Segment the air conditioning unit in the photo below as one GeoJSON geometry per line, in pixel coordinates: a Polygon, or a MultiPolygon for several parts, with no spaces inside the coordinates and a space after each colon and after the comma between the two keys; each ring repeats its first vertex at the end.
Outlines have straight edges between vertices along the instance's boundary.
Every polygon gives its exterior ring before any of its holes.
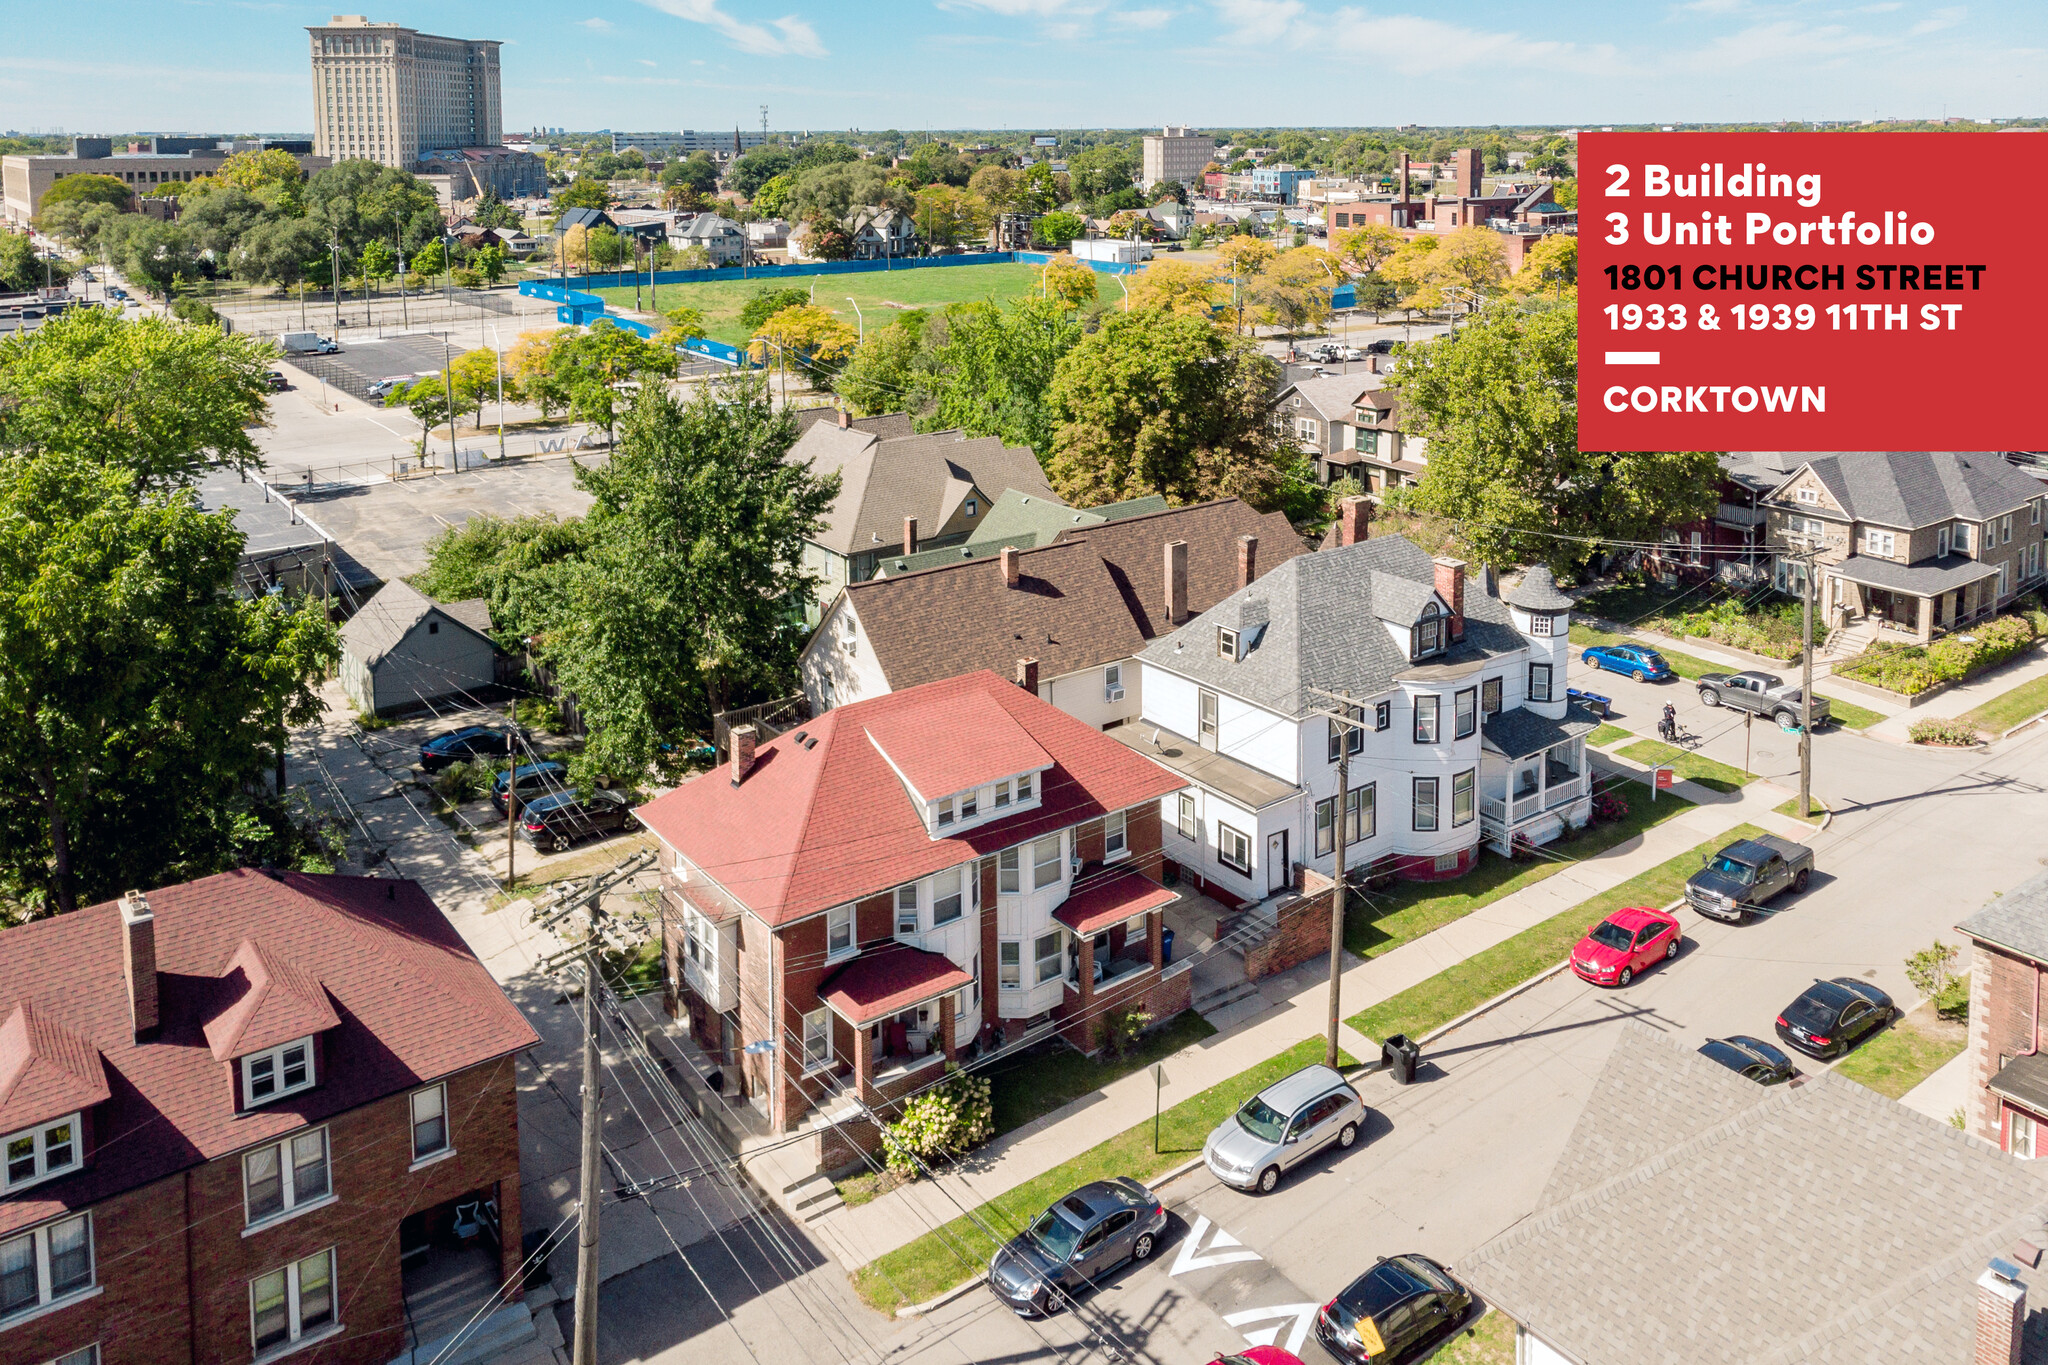
{"type": "Polygon", "coordinates": [[[1106,700],[1111,703],[1121,702],[1125,696],[1125,690],[1120,687],[1111,687],[1106,689],[1106,700]]]}

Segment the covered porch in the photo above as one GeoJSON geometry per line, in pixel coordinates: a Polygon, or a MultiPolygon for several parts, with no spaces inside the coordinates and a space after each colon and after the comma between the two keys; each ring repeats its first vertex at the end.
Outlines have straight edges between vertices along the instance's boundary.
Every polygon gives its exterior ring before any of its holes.
{"type": "Polygon", "coordinates": [[[1585,739],[1600,723],[1589,709],[1573,703],[1562,720],[1553,720],[1523,709],[1502,712],[1485,722],[1479,781],[1482,838],[1498,853],[1509,856],[1518,837],[1538,846],[1555,839],[1566,821],[1582,826],[1590,815],[1591,775],[1586,759],[1585,739]]]}
{"type": "Polygon", "coordinates": [[[820,999],[839,1025],[830,1041],[830,1056],[850,1060],[850,1079],[864,1103],[877,1106],[938,1075],[957,1055],[955,997],[973,984],[973,976],[943,955],[891,942],[866,953],[832,975],[820,988],[820,999]]]}
{"type": "Polygon", "coordinates": [[[1857,555],[1825,568],[1828,607],[1837,622],[1876,621],[1882,636],[1927,644],[1935,634],[1993,615],[1999,593],[2000,565],[1954,554],[1910,564],[1857,555]]]}
{"type": "Polygon", "coordinates": [[[1063,1014],[1078,1021],[1079,1034],[1068,1039],[1084,1052],[1094,1051],[1101,1021],[1125,999],[1135,1003],[1158,977],[1164,965],[1161,934],[1164,908],[1178,899],[1177,894],[1133,869],[1109,872],[1093,864],[1082,871],[1083,890],[1067,898],[1052,917],[1068,930],[1068,965],[1063,1014]]]}

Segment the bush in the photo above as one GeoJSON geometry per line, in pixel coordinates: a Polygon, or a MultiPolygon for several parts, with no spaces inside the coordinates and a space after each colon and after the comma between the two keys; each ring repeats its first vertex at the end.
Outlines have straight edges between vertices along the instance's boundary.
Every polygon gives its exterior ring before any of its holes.
{"type": "MultiPolygon", "coordinates": [[[[1789,663],[1799,657],[1803,638],[1803,608],[1796,602],[1782,601],[1762,606],[1750,606],[1732,596],[1703,609],[1653,620],[1649,624],[1653,630],[1682,637],[1703,638],[1789,663]]],[[[1823,642],[1826,631],[1821,622],[1815,620],[1816,646],[1823,642]]]]}
{"type": "Polygon", "coordinates": [[[1630,808],[1625,797],[1615,791],[1605,791],[1594,794],[1591,803],[1591,819],[1596,822],[1615,822],[1627,818],[1630,808]]]}
{"type": "Polygon", "coordinates": [[[1933,997],[1937,1013],[1942,1018],[1952,1020],[1966,1020],[1969,1012],[1969,985],[1966,977],[1960,977],[1953,980],[1933,997]]]}
{"type": "Polygon", "coordinates": [[[180,297],[172,303],[170,311],[175,318],[192,324],[220,326],[220,316],[212,306],[203,300],[190,297],[180,297]]]}
{"type": "Polygon", "coordinates": [[[1909,739],[1911,743],[1958,746],[1966,746],[1978,742],[1979,736],[1974,727],[1960,719],[1928,717],[1914,722],[1909,726],[1909,739]]]}
{"type": "Polygon", "coordinates": [[[1152,1015],[1136,1006],[1130,1006],[1106,1016],[1103,1022],[1101,1038],[1102,1048],[1112,1059],[1121,1060],[1131,1051],[1153,1019],[1152,1015]]]}
{"type": "Polygon", "coordinates": [[[906,1101],[897,1120],[880,1129],[888,1169],[907,1179],[915,1179],[930,1160],[942,1154],[964,1152],[990,1138],[994,1128],[990,1082],[984,1077],[961,1072],[955,1067],[945,1082],[906,1101]]]}
{"type": "Polygon", "coordinates": [[[444,799],[458,805],[464,802],[481,798],[489,793],[498,771],[491,763],[480,761],[467,761],[453,764],[434,777],[433,790],[444,799]]]}
{"type": "Polygon", "coordinates": [[[1835,666],[1835,674],[1910,696],[1924,692],[1940,683],[1962,681],[2013,659],[2030,647],[2036,636],[2035,611],[2007,615],[1951,633],[1925,647],[1879,642],[1854,658],[1835,666]]]}
{"type": "Polygon", "coordinates": [[[1940,994],[1955,978],[1954,968],[1958,955],[1958,948],[1936,939],[1929,948],[1916,951],[1905,960],[1904,969],[1909,983],[1924,997],[1933,997],[1940,994]]]}

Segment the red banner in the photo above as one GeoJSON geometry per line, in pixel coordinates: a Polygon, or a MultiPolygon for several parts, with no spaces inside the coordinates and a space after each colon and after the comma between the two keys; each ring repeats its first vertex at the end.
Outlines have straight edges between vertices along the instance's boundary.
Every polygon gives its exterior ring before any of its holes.
{"type": "Polygon", "coordinates": [[[2048,427],[2034,399],[2042,329],[2048,325],[2048,273],[2037,259],[2035,225],[2048,221],[2048,133],[1595,133],[1579,137],[1579,447],[1588,450],[2036,449],[2048,427]]]}

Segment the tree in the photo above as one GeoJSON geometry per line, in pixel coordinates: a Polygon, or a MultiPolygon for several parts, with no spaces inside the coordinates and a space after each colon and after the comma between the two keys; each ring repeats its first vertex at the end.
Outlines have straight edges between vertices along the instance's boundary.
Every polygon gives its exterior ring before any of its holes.
{"type": "Polygon", "coordinates": [[[1394,306],[1398,299],[1398,292],[1382,273],[1374,271],[1358,277],[1354,281],[1354,307],[1372,312],[1376,324],[1385,310],[1394,306]]]}
{"type": "Polygon", "coordinates": [[[1216,252],[1217,270],[1230,291],[1229,305],[1234,312],[1236,329],[1243,331],[1247,307],[1254,307],[1261,273],[1271,264],[1275,254],[1270,244],[1259,238],[1240,233],[1226,238],[1218,245],[1216,252]]]}
{"type": "Polygon", "coordinates": [[[604,424],[609,444],[614,440],[618,415],[630,401],[631,388],[641,386],[646,379],[673,376],[679,364],[675,353],[601,317],[581,333],[569,332],[559,335],[553,346],[551,358],[554,376],[566,385],[570,412],[581,421],[604,424]]]}
{"type": "Polygon", "coordinates": [[[394,386],[385,397],[385,407],[405,407],[421,423],[421,433],[416,443],[417,452],[425,459],[433,429],[450,421],[449,384],[441,373],[419,378],[411,384],[394,386]]]}
{"type": "Polygon", "coordinates": [[[443,602],[483,598],[490,604],[494,638],[509,652],[518,652],[528,637],[542,634],[553,614],[565,604],[564,569],[583,554],[588,544],[587,525],[581,517],[561,520],[549,512],[504,519],[484,512],[446,530],[426,546],[427,567],[409,580],[420,591],[443,602]]]}
{"type": "Polygon", "coordinates": [[[1093,200],[1131,189],[1140,169],[1138,160],[1126,147],[1115,144],[1103,144],[1088,149],[1066,159],[1073,195],[1084,200],[1093,200]]]}
{"type": "Polygon", "coordinates": [[[929,244],[950,246],[985,235],[992,219],[985,204],[969,192],[944,183],[928,185],[917,192],[915,216],[920,236],[929,244]]]}
{"type": "Polygon", "coordinates": [[[600,180],[579,176],[572,184],[552,196],[552,204],[559,211],[575,208],[587,208],[603,210],[609,206],[611,199],[609,186],[600,180]]]}
{"type": "Polygon", "coordinates": [[[1286,488],[1289,456],[1270,423],[1267,410],[1277,367],[1252,344],[1221,333],[1203,319],[1147,308],[1107,315],[1098,331],[1083,339],[1060,361],[1049,395],[1057,424],[1047,468],[1056,493],[1073,506],[1089,506],[1156,493],[1179,505],[1233,495],[1264,511],[1277,507],[1286,488]]]}
{"type": "Polygon", "coordinates": [[[660,181],[664,186],[688,186],[702,196],[715,192],[718,182],[718,167],[708,153],[699,151],[684,160],[670,162],[663,170],[660,181]]]}
{"type": "Polygon", "coordinates": [[[1184,260],[1159,257],[1129,283],[1131,309],[1149,308],[1209,320],[1213,318],[1222,293],[1217,279],[1208,269],[1184,260]]]}
{"type": "Polygon", "coordinates": [[[222,187],[242,192],[284,216],[299,216],[304,207],[305,173],[294,155],[278,147],[233,153],[208,178],[222,187]]]}
{"type": "Polygon", "coordinates": [[[508,266],[508,256],[503,246],[495,243],[485,246],[475,254],[474,266],[489,284],[495,286],[502,278],[508,266]]]}
{"type": "Polygon", "coordinates": [[[1054,250],[1065,250],[1074,240],[1085,235],[1086,223],[1080,216],[1067,211],[1054,211],[1043,214],[1032,223],[1032,236],[1035,244],[1054,250]]]}
{"type": "Polygon", "coordinates": [[[1056,174],[1046,162],[1039,162],[1023,171],[1017,183],[1012,207],[1023,212],[1036,213],[1050,213],[1067,200],[1065,178],[1056,174]]]}
{"type": "Polygon", "coordinates": [[[129,278],[160,298],[168,298],[175,283],[197,274],[198,258],[189,234],[180,225],[148,219],[135,218],[122,221],[119,243],[113,254],[122,272],[129,278]]]}
{"type": "Polygon", "coordinates": [[[910,192],[899,183],[891,183],[881,167],[866,163],[840,163],[815,167],[800,173],[791,196],[794,209],[810,221],[825,220],[851,235],[857,234],[885,209],[914,212],[916,205],[910,192]]]}
{"type": "Polygon", "coordinates": [[[590,270],[590,229],[582,224],[575,224],[564,230],[557,237],[556,258],[568,269],[586,272],[590,270]]]}
{"type": "Polygon", "coordinates": [[[550,419],[569,405],[568,383],[558,373],[556,352],[558,344],[567,342],[574,334],[565,330],[552,333],[532,332],[522,333],[507,353],[505,362],[508,376],[515,376],[520,393],[539,409],[543,418],[550,419]]]}
{"type": "Polygon", "coordinates": [[[1177,180],[1163,180],[1156,183],[1149,195],[1147,202],[1151,205],[1156,206],[1170,201],[1185,206],[1189,203],[1189,187],[1177,180]]]}
{"type": "Polygon", "coordinates": [[[899,171],[914,190],[937,184],[963,189],[968,184],[972,167],[957,153],[943,144],[929,142],[919,146],[899,171]]]}
{"type": "Polygon", "coordinates": [[[1577,187],[1576,180],[1561,180],[1551,185],[1550,201],[1556,203],[1562,208],[1577,209],[1577,187]]]}
{"type": "MultiPolygon", "coordinates": [[[[0,635],[0,760],[11,777],[0,805],[0,892],[26,915],[66,912],[129,887],[181,881],[235,866],[260,828],[252,828],[254,783],[276,760],[284,726],[309,723],[322,713],[316,686],[337,656],[334,632],[323,616],[281,596],[239,600],[231,593],[244,541],[231,512],[204,513],[190,490],[152,488],[133,469],[60,451],[0,462],[0,635]]],[[[169,457],[151,452],[141,462],[152,467],[169,457]]]]}
{"type": "Polygon", "coordinates": [[[343,251],[353,258],[372,240],[402,245],[408,257],[442,233],[443,221],[437,196],[431,187],[409,172],[363,160],[344,161],[314,174],[305,186],[306,218],[328,227],[338,238],[343,251]]]}
{"type": "Polygon", "coordinates": [[[825,379],[854,350],[857,330],[826,308],[806,303],[785,308],[767,318],[754,332],[749,344],[749,355],[757,364],[797,366],[816,381],[825,379]]]}
{"type": "MultiPolygon", "coordinates": [[[[498,397],[499,356],[489,348],[480,348],[463,353],[454,359],[448,370],[459,411],[475,413],[473,425],[482,427],[484,406],[498,397]]],[[[505,383],[505,396],[508,401],[517,399],[516,381],[505,383]]]]}
{"type": "Polygon", "coordinates": [[[1400,297],[1400,305],[1411,312],[1428,310],[1441,305],[1444,299],[1430,268],[1430,259],[1439,245],[1438,238],[1430,234],[1422,234],[1406,243],[1383,262],[1378,274],[1394,287],[1400,297]]]}
{"type": "Polygon", "coordinates": [[[64,283],[70,276],[72,267],[62,259],[50,260],[38,254],[31,236],[25,233],[0,233],[0,291],[26,292],[39,289],[47,282],[53,285],[64,283]]]}
{"type": "Polygon", "coordinates": [[[503,202],[494,190],[487,187],[471,215],[471,220],[480,226],[485,227],[517,230],[523,227],[523,221],[518,211],[503,202]]]}
{"type": "Polygon", "coordinates": [[[672,328],[685,337],[700,338],[706,336],[707,326],[703,313],[697,308],[685,305],[668,310],[666,316],[672,328]]]}
{"type": "Polygon", "coordinates": [[[771,317],[787,308],[809,304],[811,296],[807,290],[793,287],[777,287],[769,285],[757,288],[754,294],[740,307],[739,322],[750,337],[771,317]]]}
{"type": "Polygon", "coordinates": [[[1019,173],[998,165],[988,164],[978,167],[970,176],[967,186],[969,193],[979,198],[994,213],[1008,212],[1015,206],[1020,187],[1019,173]]]}
{"type": "Polygon", "coordinates": [[[734,161],[728,171],[728,181],[743,196],[752,200],[760,188],[770,181],[789,172],[793,165],[793,158],[785,148],[772,144],[759,147],[734,161]]]}
{"type": "Polygon", "coordinates": [[[1667,528],[1712,516],[1720,472],[1711,452],[1580,452],[1577,448],[1577,324],[1571,305],[1516,306],[1502,303],[1480,311],[1460,334],[1410,345],[1390,382],[1429,443],[1428,467],[1415,494],[1418,507],[1453,520],[1464,550],[1477,562],[1499,566],[1540,561],[1566,574],[1598,552],[1600,541],[1655,541],[1667,528]]]}
{"type": "Polygon", "coordinates": [[[1160,224],[1141,209],[1123,209],[1110,216],[1105,230],[1109,236],[1124,239],[1135,236],[1144,241],[1156,241],[1160,234],[1160,224]]]}
{"type": "Polygon", "coordinates": [[[397,273],[398,259],[396,250],[389,244],[380,240],[372,240],[364,245],[358,260],[357,269],[362,278],[373,286],[394,277],[397,273]]]}
{"type": "Polygon", "coordinates": [[[946,337],[932,355],[937,404],[933,421],[937,429],[962,428],[971,436],[999,436],[1010,445],[1029,446],[1043,461],[1051,448],[1054,419],[1047,397],[1060,361],[1080,342],[1083,330],[1078,312],[1053,299],[1025,296],[1000,309],[991,303],[954,304],[945,314],[946,337]]]}
{"type": "Polygon", "coordinates": [[[72,310],[37,329],[0,341],[0,453],[37,458],[59,452],[97,464],[131,470],[144,487],[194,482],[215,464],[240,469],[259,469],[262,457],[247,428],[261,421],[267,402],[266,370],[274,351],[267,343],[210,329],[179,326],[160,318],[126,319],[99,309],[72,310]]]}
{"type": "Polygon", "coordinates": [[[1569,234],[1551,234],[1544,237],[1525,254],[1520,270],[1508,282],[1508,291],[1523,296],[1538,293],[1561,293],[1576,286],[1577,256],[1577,238],[1569,234]]]}
{"type": "Polygon", "coordinates": [[[43,196],[39,208],[39,213],[66,203],[105,204],[121,212],[132,211],[134,195],[131,189],[116,176],[94,173],[65,175],[49,187],[43,196]]]}
{"type": "Polygon", "coordinates": [[[1476,310],[1482,299],[1498,291],[1508,276],[1505,249],[1499,234],[1485,227],[1467,226],[1442,235],[1437,251],[1430,253],[1427,275],[1449,301],[1465,303],[1468,313],[1476,310]]]}
{"type": "Polygon", "coordinates": [[[1145,202],[1134,186],[1127,185],[1089,201],[1090,214],[1097,217],[1107,217],[1123,211],[1141,209],[1145,202]]]}
{"type": "Polygon", "coordinates": [[[329,237],[319,226],[301,217],[257,222],[244,233],[227,261],[238,279],[289,287],[307,281],[324,284],[329,280],[329,237]]]}
{"type": "Polygon", "coordinates": [[[792,211],[791,200],[795,182],[793,175],[783,174],[764,182],[752,199],[753,208],[764,217],[782,218],[792,211]]]}
{"type": "Polygon", "coordinates": [[[932,357],[927,346],[930,316],[920,309],[903,313],[860,339],[847,364],[834,379],[834,390],[853,412],[863,415],[894,411],[919,412],[931,402],[932,357]]]}
{"type": "Polygon", "coordinates": [[[742,380],[715,393],[707,387],[688,405],[653,386],[644,389],[624,420],[622,437],[606,465],[580,468],[576,480],[596,499],[586,519],[589,545],[569,575],[568,606],[549,623],[545,655],[564,688],[575,693],[592,735],[571,771],[582,784],[604,775],[634,782],[681,750],[708,725],[710,715],[743,695],[783,695],[792,682],[794,662],[807,634],[794,604],[808,599],[816,583],[803,568],[805,539],[815,535],[839,490],[838,478],[783,459],[796,438],[793,417],[771,406],[764,383],[742,380]]]}
{"type": "Polygon", "coordinates": [[[1402,245],[1404,240],[1398,231],[1384,224],[1370,224],[1331,236],[1331,251],[1349,267],[1363,274],[1375,272],[1402,245]]]}
{"type": "Polygon", "coordinates": [[[588,268],[604,271],[619,270],[633,255],[632,239],[610,227],[600,225],[589,230],[583,241],[588,268]]]}
{"type": "Polygon", "coordinates": [[[1278,254],[1257,277],[1251,291],[1262,321],[1279,327],[1296,334],[1330,317],[1332,292],[1344,278],[1333,257],[1319,248],[1303,246],[1278,254]]]}
{"type": "Polygon", "coordinates": [[[1078,309],[1098,298],[1098,289],[1094,270],[1070,255],[1054,256],[1038,273],[1038,282],[1041,294],[1067,309],[1078,309]]]}

